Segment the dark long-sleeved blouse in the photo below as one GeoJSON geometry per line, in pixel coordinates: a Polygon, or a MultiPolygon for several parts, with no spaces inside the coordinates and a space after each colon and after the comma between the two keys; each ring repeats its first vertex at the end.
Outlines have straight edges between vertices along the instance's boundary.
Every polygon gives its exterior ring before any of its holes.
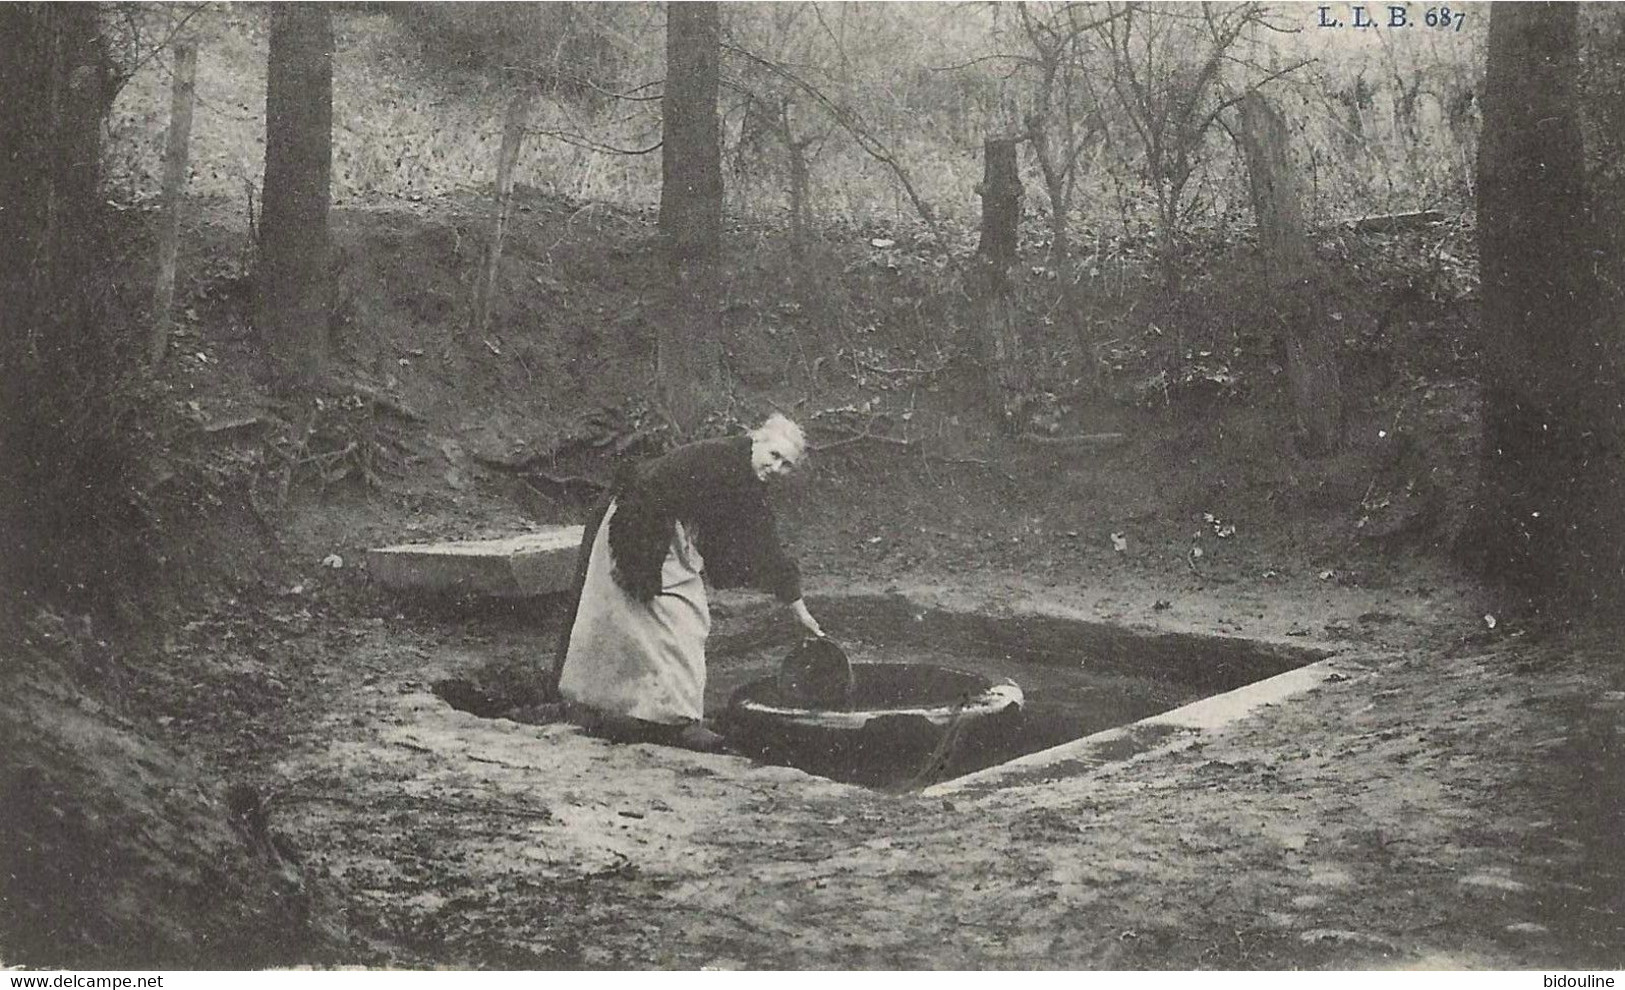
{"type": "MultiPolygon", "coordinates": [[[[802,597],[799,568],[780,543],[764,483],[756,477],[751,465],[752,437],[740,436],[694,442],[620,472],[610,494],[617,508],[610,526],[609,541],[616,583],[641,600],[650,601],[661,591],[663,566],[678,519],[690,530],[703,558],[706,576],[715,587],[755,586],[788,604],[802,597]]],[[[585,521],[572,594],[560,632],[548,692],[556,701],[557,686],[568,652],[570,636],[596,536],[610,503],[606,498],[585,521]]]]}
{"type": "Polygon", "coordinates": [[[749,586],[773,593],[777,599],[788,604],[802,597],[799,568],[780,543],[765,483],[756,477],[751,464],[752,438],[746,435],[691,442],[624,472],[615,487],[616,510],[610,524],[609,542],[617,583],[640,600],[650,600],[660,591],[662,568],[677,520],[684,522],[705,561],[706,576],[718,588],[749,586]]]}

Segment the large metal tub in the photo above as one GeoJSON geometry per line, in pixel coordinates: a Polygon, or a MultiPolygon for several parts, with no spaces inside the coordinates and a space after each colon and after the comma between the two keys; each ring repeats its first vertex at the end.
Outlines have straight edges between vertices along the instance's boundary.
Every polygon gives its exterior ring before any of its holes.
{"type": "Polygon", "coordinates": [[[838,710],[795,707],[781,703],[777,677],[763,678],[740,687],[731,698],[723,728],[731,744],[741,752],[831,778],[874,786],[898,787],[921,786],[954,774],[969,756],[994,745],[999,735],[1014,730],[1024,696],[1013,680],[994,683],[983,675],[927,664],[852,664],[854,690],[850,707],[838,710]]]}

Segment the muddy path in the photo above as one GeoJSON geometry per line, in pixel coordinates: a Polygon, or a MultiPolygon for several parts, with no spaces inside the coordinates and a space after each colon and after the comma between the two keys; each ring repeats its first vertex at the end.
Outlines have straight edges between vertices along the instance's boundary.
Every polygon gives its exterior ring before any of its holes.
{"type": "MultiPolygon", "coordinates": [[[[1223,728],[1065,779],[962,796],[889,795],[731,756],[601,742],[571,726],[479,718],[438,698],[432,684],[507,658],[520,663],[552,643],[548,624],[363,619],[318,661],[322,682],[257,763],[276,829],[292,843],[347,929],[356,963],[483,968],[1301,968],[1619,966],[1622,957],[1620,807],[1598,784],[1618,778],[1625,700],[1606,640],[1559,648],[1488,635],[1470,595],[1304,585],[1186,592],[1175,609],[1156,607],[1155,587],[1033,587],[1014,575],[981,575],[975,594],[939,585],[880,588],[929,605],[1103,618],[1158,630],[1205,629],[1327,648],[1347,660],[1346,673],[1223,728]]],[[[718,636],[740,628],[724,607],[718,636]]]]}

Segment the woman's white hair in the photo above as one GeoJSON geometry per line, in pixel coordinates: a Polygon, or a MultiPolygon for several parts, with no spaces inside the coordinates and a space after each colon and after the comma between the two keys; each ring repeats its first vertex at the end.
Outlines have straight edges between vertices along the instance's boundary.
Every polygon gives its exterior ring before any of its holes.
{"type": "Polygon", "coordinates": [[[750,432],[753,441],[761,441],[773,437],[780,437],[792,445],[795,451],[794,460],[798,460],[805,454],[806,442],[803,430],[800,426],[781,413],[775,412],[767,417],[762,424],[750,432]]]}

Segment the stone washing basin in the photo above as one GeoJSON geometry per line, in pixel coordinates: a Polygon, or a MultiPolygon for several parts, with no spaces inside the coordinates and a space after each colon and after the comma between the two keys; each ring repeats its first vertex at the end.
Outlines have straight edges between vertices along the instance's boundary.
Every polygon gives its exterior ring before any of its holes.
{"type": "Polygon", "coordinates": [[[853,691],[850,705],[840,709],[813,709],[782,703],[776,676],[758,679],[734,691],[723,726],[730,743],[741,752],[839,780],[876,785],[924,784],[948,775],[957,753],[1014,726],[1024,699],[1020,688],[1011,680],[996,683],[982,675],[929,664],[853,663],[853,691]]]}

